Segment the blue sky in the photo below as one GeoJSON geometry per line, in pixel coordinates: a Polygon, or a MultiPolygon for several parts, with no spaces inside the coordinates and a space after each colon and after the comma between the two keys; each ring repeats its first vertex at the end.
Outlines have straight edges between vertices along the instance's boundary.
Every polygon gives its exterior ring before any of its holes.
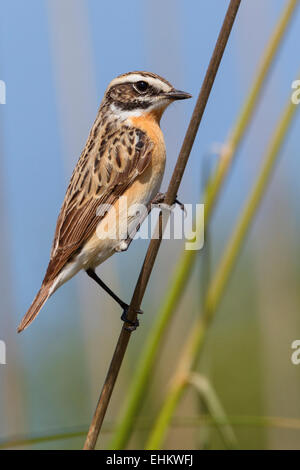
{"type": "MultiPolygon", "coordinates": [[[[7,88],[7,104],[0,105],[1,197],[1,223],[6,242],[3,252],[2,276],[8,276],[8,290],[2,286],[2,298],[10,296],[10,321],[14,328],[25,312],[41,282],[48,260],[56,219],[70,174],[79,156],[107,84],[117,75],[132,70],[149,70],[164,76],[176,86],[193,94],[194,99],[183,103],[177,103],[168,110],[162,121],[168,153],[168,162],[164,188],[174,164],[228,4],[227,0],[178,0],[124,1],[74,0],[1,0],[0,31],[0,79],[5,81],[7,88]]],[[[207,157],[215,143],[222,143],[228,134],[247,92],[264,47],[286,1],[282,0],[242,0],[242,5],[220,68],[184,178],[180,198],[184,202],[199,201],[203,158],[211,159],[213,167],[214,156],[207,157]]],[[[234,220],[257,171],[262,154],[281,110],[289,97],[292,82],[300,71],[299,46],[300,12],[299,7],[273,69],[249,132],[241,148],[239,158],[217,211],[225,235],[229,230],[223,220],[234,220]]],[[[298,116],[283,151],[284,158],[278,168],[278,188],[296,207],[299,167],[299,120],[298,116]]],[[[76,310],[77,295],[76,286],[72,282],[43,312],[43,319],[37,327],[39,331],[51,323],[51,315],[71,303],[74,307],[74,323],[79,325],[79,314],[76,310]]],[[[34,333],[29,333],[20,346],[24,352],[34,333]]],[[[122,271],[125,258],[111,262],[122,271]]],[[[62,324],[70,322],[68,314],[59,316],[62,324]]],[[[5,330],[6,312],[0,312],[5,330]]]]}
{"type": "MultiPolygon", "coordinates": [[[[68,2],[32,0],[25,2],[18,0],[2,1],[0,23],[0,78],[7,83],[7,104],[1,107],[2,196],[5,200],[3,219],[9,235],[10,264],[18,294],[14,300],[17,312],[24,311],[39,283],[47,262],[56,219],[70,173],[78,158],[107,84],[115,75],[134,69],[151,70],[163,75],[177,86],[193,94],[194,100],[174,105],[162,120],[168,152],[167,178],[174,163],[228,3],[224,0],[204,1],[156,1],[105,2],[94,0],[68,2]]],[[[214,144],[224,141],[246,94],[264,46],[285,3],[280,0],[243,2],[209,102],[205,116],[183,181],[181,198],[197,201],[199,195],[202,160],[214,144]]],[[[232,212],[240,199],[231,197],[232,193],[243,198],[243,190],[248,188],[264,148],[278,116],[290,92],[290,86],[300,68],[296,54],[300,21],[299,8],[286,37],[252,125],[241,150],[241,156],[231,179],[230,194],[224,193],[224,201],[229,197],[228,211],[232,212]]],[[[285,167],[289,184],[287,191],[293,194],[297,184],[295,174],[299,167],[298,159],[290,158],[290,170],[285,167]]],[[[290,135],[286,148],[296,150],[298,141],[296,130],[290,135]]]]}

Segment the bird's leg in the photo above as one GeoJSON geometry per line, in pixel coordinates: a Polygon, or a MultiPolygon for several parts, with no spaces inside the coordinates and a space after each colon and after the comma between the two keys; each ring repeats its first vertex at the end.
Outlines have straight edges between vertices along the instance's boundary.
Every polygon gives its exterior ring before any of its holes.
{"type": "Polygon", "coordinates": [[[86,272],[88,275],[90,277],[101,287],[120,305],[123,309],[128,308],[128,305],[124,302],[107,286],[98,276],[93,269],[87,269],[86,272]]]}
{"type": "MultiPolygon", "coordinates": [[[[129,305],[123,301],[104,283],[98,276],[93,269],[89,268],[89,269],[85,270],[89,277],[90,277],[101,287],[120,305],[123,310],[123,313],[121,317],[122,320],[130,325],[130,327],[126,328],[130,331],[132,331],[136,329],[139,324],[138,318],[137,320],[133,322],[127,319],[127,313],[129,309],[129,305]]],[[[142,310],[137,310],[136,314],[143,314],[142,310]]]]}

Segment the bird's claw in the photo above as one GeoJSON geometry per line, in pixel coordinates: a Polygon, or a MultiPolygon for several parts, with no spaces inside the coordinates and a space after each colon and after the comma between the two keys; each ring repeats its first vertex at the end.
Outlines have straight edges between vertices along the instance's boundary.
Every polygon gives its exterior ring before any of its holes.
{"type": "Polygon", "coordinates": [[[181,209],[184,213],[185,218],[187,214],[184,204],[179,201],[176,196],[173,204],[171,205],[164,203],[165,198],[166,194],[164,193],[158,193],[156,197],[153,199],[152,204],[155,205],[162,210],[170,211],[171,213],[177,203],[181,209]]]}
{"type": "MultiPolygon", "coordinates": [[[[136,317],[136,320],[133,321],[128,319],[127,315],[129,310],[130,305],[126,305],[128,306],[125,306],[124,310],[121,316],[121,320],[126,324],[130,326],[125,326],[124,329],[131,332],[136,330],[136,329],[139,325],[139,321],[136,317]]],[[[136,310],[136,314],[143,314],[143,312],[141,309],[137,309],[139,310],[136,310]]]]}
{"type": "Polygon", "coordinates": [[[183,211],[184,215],[185,218],[187,216],[187,212],[184,204],[181,202],[176,198],[174,202],[174,203],[179,205],[180,209],[183,211]]]}

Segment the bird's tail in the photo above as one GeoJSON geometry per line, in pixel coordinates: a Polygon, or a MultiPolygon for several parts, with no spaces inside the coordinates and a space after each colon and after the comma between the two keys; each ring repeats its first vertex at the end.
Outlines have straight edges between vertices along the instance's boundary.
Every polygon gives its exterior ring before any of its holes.
{"type": "Polygon", "coordinates": [[[51,285],[52,283],[48,284],[43,284],[36,296],[34,300],[26,314],[24,316],[17,329],[18,334],[19,333],[29,326],[29,324],[33,321],[40,311],[44,304],[50,296],[52,292],[51,291],[51,285]]]}

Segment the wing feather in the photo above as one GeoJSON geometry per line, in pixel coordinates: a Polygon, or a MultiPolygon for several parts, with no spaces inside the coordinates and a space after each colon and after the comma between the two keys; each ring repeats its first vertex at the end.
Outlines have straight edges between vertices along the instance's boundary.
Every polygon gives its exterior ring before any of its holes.
{"type": "Polygon", "coordinates": [[[105,212],[97,215],[97,209],[100,204],[108,207],[114,204],[117,200],[133,182],[137,177],[143,173],[150,163],[154,143],[140,130],[124,126],[106,138],[100,138],[100,145],[91,150],[91,144],[88,139],[86,146],[87,151],[83,152],[72,175],[58,219],[51,253],[50,262],[45,276],[44,283],[52,281],[71,258],[76,254],[95,231],[98,224],[104,216],[105,212]]]}

